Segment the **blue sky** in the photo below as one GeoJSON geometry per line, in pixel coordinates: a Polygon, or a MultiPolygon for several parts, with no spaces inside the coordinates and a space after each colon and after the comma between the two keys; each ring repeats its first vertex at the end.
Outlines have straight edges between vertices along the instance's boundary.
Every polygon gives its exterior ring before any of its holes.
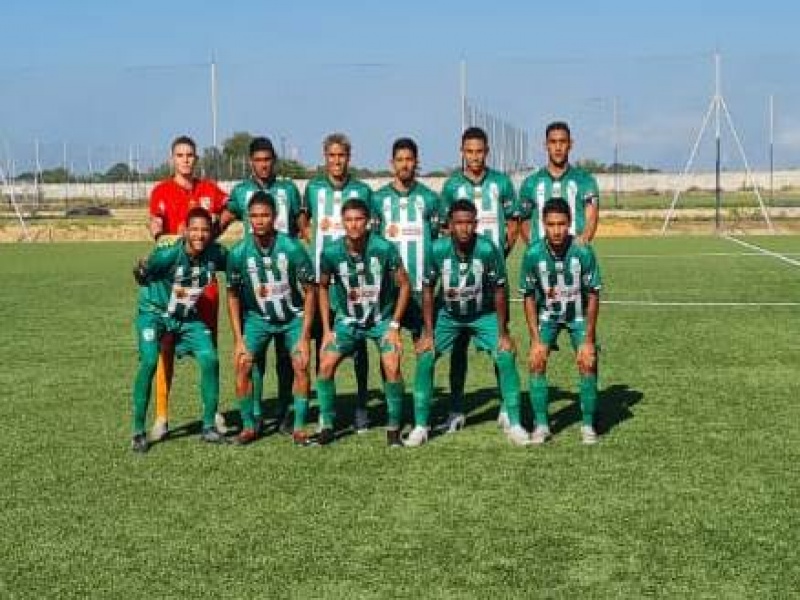
{"type": "MultiPolygon", "coordinates": [[[[559,117],[572,122],[576,146],[573,156],[610,162],[612,155],[612,98],[618,99],[621,160],[667,169],[679,168],[684,163],[712,95],[712,52],[717,46],[723,54],[723,91],[753,166],[765,166],[768,143],[767,96],[773,94],[776,108],[776,164],[800,167],[800,48],[795,40],[800,8],[789,2],[730,3],[676,0],[655,5],[643,2],[418,2],[199,2],[45,2],[6,0],[0,44],[0,158],[14,157],[21,171],[33,158],[33,140],[38,138],[45,163],[59,162],[66,143],[70,163],[82,170],[91,158],[96,169],[126,158],[133,147],[143,163],[161,160],[172,137],[187,132],[203,146],[211,145],[208,61],[213,52],[218,63],[220,140],[239,130],[270,134],[278,144],[311,165],[319,162],[321,137],[334,129],[350,133],[354,143],[354,162],[373,167],[384,165],[393,137],[409,134],[419,139],[425,169],[456,164],[459,129],[459,60],[467,61],[469,96],[490,112],[531,132],[536,162],[542,161],[540,140],[545,123],[559,117]]],[[[740,164],[732,141],[724,139],[724,165],[734,169],[740,164]]],[[[711,165],[711,137],[701,147],[700,168],[711,165]]]]}

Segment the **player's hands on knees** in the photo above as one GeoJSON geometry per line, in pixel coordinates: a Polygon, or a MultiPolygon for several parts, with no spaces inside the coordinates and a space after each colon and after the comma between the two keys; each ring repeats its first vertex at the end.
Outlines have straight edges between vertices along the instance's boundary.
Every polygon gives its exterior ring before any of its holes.
{"type": "Polygon", "coordinates": [[[433,337],[429,335],[423,333],[418,339],[415,344],[415,350],[417,354],[421,354],[429,351],[433,351],[434,345],[433,337]]]}
{"type": "Polygon", "coordinates": [[[514,342],[512,337],[508,333],[504,333],[499,337],[498,344],[498,351],[510,352],[514,351],[514,342]]]}
{"type": "Polygon", "coordinates": [[[392,345],[396,353],[402,353],[402,342],[399,330],[395,329],[390,329],[386,334],[384,338],[387,343],[392,345]]]}
{"type": "Polygon", "coordinates": [[[295,349],[294,357],[297,367],[304,372],[308,367],[310,360],[310,340],[307,338],[300,338],[295,349]]]}
{"type": "Polygon", "coordinates": [[[548,346],[540,342],[535,342],[531,344],[529,352],[529,367],[533,370],[541,370],[546,364],[548,353],[548,346]]]}
{"type": "Polygon", "coordinates": [[[585,342],[578,348],[577,359],[578,368],[583,372],[590,372],[594,370],[596,363],[596,350],[594,344],[585,342]]]}
{"type": "Polygon", "coordinates": [[[138,258],[133,268],[133,275],[136,282],[139,286],[147,286],[149,282],[148,278],[147,269],[147,260],[144,258],[138,258]]]}
{"type": "Polygon", "coordinates": [[[246,347],[243,342],[235,343],[234,352],[234,362],[237,367],[246,367],[252,364],[253,356],[248,352],[246,347]]]}

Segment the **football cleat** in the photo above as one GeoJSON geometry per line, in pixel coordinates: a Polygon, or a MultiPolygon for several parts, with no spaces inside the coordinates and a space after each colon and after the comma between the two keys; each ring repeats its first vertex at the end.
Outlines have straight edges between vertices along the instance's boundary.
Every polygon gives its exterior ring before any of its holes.
{"type": "Polygon", "coordinates": [[[217,432],[223,435],[229,432],[229,428],[227,427],[225,419],[223,413],[217,412],[215,416],[215,425],[217,432]]]}
{"type": "Polygon", "coordinates": [[[527,431],[520,425],[516,425],[509,428],[506,432],[507,437],[512,444],[519,446],[527,446],[531,444],[531,438],[527,431]]]}
{"type": "Polygon", "coordinates": [[[297,430],[292,433],[292,440],[294,445],[300,447],[304,447],[310,445],[310,441],[309,437],[305,431],[301,430],[297,430]]]}
{"type": "Polygon", "coordinates": [[[255,428],[244,428],[235,439],[235,444],[242,446],[248,445],[258,439],[259,435],[255,428]]]}
{"type": "Polygon", "coordinates": [[[444,425],[444,429],[446,433],[455,433],[459,431],[465,427],[466,423],[466,416],[462,413],[450,413],[447,418],[444,425]]]}
{"type": "Polygon", "coordinates": [[[404,445],[401,439],[400,430],[398,429],[387,429],[386,432],[387,445],[392,448],[400,448],[404,446],[404,445]]]}
{"type": "Polygon", "coordinates": [[[421,426],[415,426],[407,437],[404,444],[409,447],[418,447],[428,442],[429,428],[421,426]]]}
{"type": "Polygon", "coordinates": [[[323,427],[320,431],[317,437],[317,444],[323,446],[331,444],[335,439],[334,433],[332,428],[328,427],[323,427]]]}
{"type": "Polygon", "coordinates": [[[547,425],[536,425],[531,435],[531,443],[534,445],[541,445],[547,442],[551,437],[551,431],[547,425]]]}
{"type": "Polygon", "coordinates": [[[159,442],[164,440],[168,437],[169,431],[168,423],[166,419],[162,419],[158,418],[155,422],[150,432],[150,439],[155,442],[159,442]]]}
{"type": "Polygon", "coordinates": [[[219,431],[215,428],[212,427],[203,429],[200,437],[200,441],[207,443],[214,444],[225,444],[229,443],[228,439],[219,431]]]}
{"type": "Polygon", "coordinates": [[[511,426],[510,421],[508,417],[508,413],[504,411],[501,411],[498,416],[497,422],[499,429],[500,427],[503,431],[507,431],[511,426]]]}
{"type": "Polygon", "coordinates": [[[586,445],[592,445],[598,443],[598,436],[593,426],[591,425],[582,425],[580,431],[581,435],[582,443],[586,445]]]}
{"type": "Polygon", "coordinates": [[[149,449],[149,444],[146,436],[144,433],[140,433],[133,436],[131,446],[132,451],[136,453],[142,454],[146,453],[149,449]]]}

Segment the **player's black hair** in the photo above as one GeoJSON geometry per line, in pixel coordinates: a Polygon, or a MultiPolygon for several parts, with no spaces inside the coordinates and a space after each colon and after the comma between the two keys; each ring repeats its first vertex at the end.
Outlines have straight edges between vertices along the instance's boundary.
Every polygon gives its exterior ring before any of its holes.
{"type": "Polygon", "coordinates": [[[369,220],[370,214],[369,208],[365,201],[359,198],[351,198],[344,202],[341,208],[341,215],[344,215],[347,210],[360,210],[369,220]]]}
{"type": "Polygon", "coordinates": [[[175,148],[180,145],[189,145],[192,149],[194,153],[197,153],[197,146],[195,142],[192,138],[187,135],[181,135],[173,140],[171,144],[171,151],[174,152],[175,148]]]}
{"type": "Polygon", "coordinates": [[[565,214],[570,222],[571,220],[571,212],[569,204],[564,198],[558,197],[553,197],[546,201],[543,208],[542,219],[546,219],[547,215],[551,213],[565,214]]]}
{"type": "Polygon", "coordinates": [[[473,126],[468,128],[463,132],[461,140],[462,146],[468,140],[480,140],[484,142],[484,144],[488,146],[488,137],[485,131],[479,127],[473,126]]]}
{"type": "Polygon", "coordinates": [[[546,140],[551,132],[556,131],[566,131],[567,137],[571,139],[571,132],[568,123],[564,121],[555,121],[548,124],[546,128],[545,135],[546,140]]]}
{"type": "Polygon", "coordinates": [[[394,157],[399,150],[410,150],[416,159],[418,156],[418,147],[416,143],[413,139],[407,137],[403,137],[395,140],[392,146],[392,157],[394,157]]]}
{"type": "Polygon", "coordinates": [[[268,193],[262,190],[259,190],[252,194],[247,204],[248,211],[255,204],[261,204],[270,207],[273,216],[276,212],[276,204],[274,198],[268,193]]]}
{"type": "Polygon", "coordinates": [[[199,206],[195,206],[188,211],[186,219],[185,224],[188,227],[190,223],[193,219],[200,218],[205,219],[210,227],[213,223],[212,217],[209,211],[204,208],[199,206]]]}
{"type": "Polygon", "coordinates": [[[475,205],[470,201],[465,199],[460,199],[453,202],[450,207],[448,211],[448,219],[452,219],[453,214],[456,212],[469,212],[473,217],[477,217],[477,209],[475,205]]]}
{"type": "Polygon", "coordinates": [[[262,136],[260,137],[256,137],[252,139],[249,145],[249,155],[252,157],[256,152],[263,151],[267,151],[271,153],[274,158],[276,154],[273,143],[270,138],[262,136]]]}

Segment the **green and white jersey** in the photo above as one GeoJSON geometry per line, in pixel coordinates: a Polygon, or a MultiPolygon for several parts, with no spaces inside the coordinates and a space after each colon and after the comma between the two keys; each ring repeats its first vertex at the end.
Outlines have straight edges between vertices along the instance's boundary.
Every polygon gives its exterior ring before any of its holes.
{"type": "Polygon", "coordinates": [[[353,255],[348,251],[345,238],[341,237],[325,246],[320,259],[320,274],[328,274],[331,303],[336,319],[351,324],[370,326],[392,317],[397,302],[398,290],[395,280],[395,274],[402,265],[400,255],[395,245],[376,233],[370,231],[363,255],[353,255]]]}
{"type": "Polygon", "coordinates": [[[253,176],[237,184],[231,192],[225,207],[239,220],[243,222],[245,235],[249,237],[252,233],[252,229],[248,215],[248,203],[253,194],[258,191],[268,192],[274,199],[276,204],[275,229],[286,233],[293,237],[298,237],[297,218],[301,209],[301,200],[299,192],[296,186],[290,179],[275,177],[266,182],[262,182],[253,176]]]}
{"type": "Polygon", "coordinates": [[[439,199],[435,193],[423,184],[416,182],[408,192],[400,192],[390,183],[373,194],[371,209],[376,229],[384,237],[396,245],[407,270],[413,291],[421,292],[426,257],[430,250],[432,241],[437,237],[440,226],[439,199]]]}
{"type": "Polygon", "coordinates": [[[599,208],[599,189],[596,179],[589,173],[581,168],[570,165],[560,178],[554,178],[546,167],[527,177],[522,184],[519,197],[520,215],[523,220],[531,219],[531,241],[544,238],[544,231],[542,215],[545,202],[551,198],[558,197],[565,199],[569,204],[572,216],[570,233],[577,236],[582,234],[586,226],[586,206],[590,204],[599,208]]]}
{"type": "Polygon", "coordinates": [[[270,247],[262,248],[253,236],[247,236],[233,246],[229,253],[227,267],[227,287],[238,291],[245,317],[257,317],[276,324],[284,324],[303,314],[303,296],[301,289],[304,285],[316,282],[310,258],[300,242],[281,232],[277,232],[270,247]]]}
{"type": "Polygon", "coordinates": [[[546,240],[540,239],[529,246],[524,255],[520,275],[520,290],[523,295],[535,297],[540,322],[572,323],[585,320],[589,291],[600,291],[602,284],[598,262],[591,246],[577,244],[571,236],[562,255],[555,255],[546,240]]]}
{"type": "Polygon", "coordinates": [[[192,257],[186,252],[185,241],[182,236],[169,245],[156,247],[147,259],[146,273],[148,285],[140,289],[138,304],[140,312],[150,312],[182,320],[196,317],[196,304],[206,286],[212,282],[216,271],[225,271],[227,262],[227,250],[220,244],[213,242],[198,256],[192,257]]]}
{"type": "Polygon", "coordinates": [[[372,193],[370,188],[364,183],[349,176],[343,187],[339,188],[334,185],[326,175],[316,177],[309,181],[305,190],[302,207],[308,214],[311,221],[312,231],[311,252],[318,277],[320,270],[320,257],[325,246],[344,235],[341,208],[343,203],[352,198],[360,198],[370,207],[372,193]]]}
{"type": "Polygon", "coordinates": [[[518,209],[515,191],[511,180],[506,174],[488,168],[480,182],[475,183],[461,171],[455,173],[446,180],[441,192],[442,206],[442,218],[446,219],[450,207],[455,200],[465,199],[470,201],[477,207],[478,232],[490,238],[499,249],[504,249],[506,245],[506,221],[518,217],[518,209]]]}
{"type": "Polygon", "coordinates": [[[441,279],[438,293],[439,303],[449,315],[458,318],[473,318],[483,314],[496,312],[495,303],[495,291],[498,286],[505,286],[506,282],[505,262],[501,251],[487,236],[476,235],[474,244],[467,255],[462,256],[456,251],[455,243],[451,237],[444,237],[434,241],[423,284],[434,288],[441,279]]]}

